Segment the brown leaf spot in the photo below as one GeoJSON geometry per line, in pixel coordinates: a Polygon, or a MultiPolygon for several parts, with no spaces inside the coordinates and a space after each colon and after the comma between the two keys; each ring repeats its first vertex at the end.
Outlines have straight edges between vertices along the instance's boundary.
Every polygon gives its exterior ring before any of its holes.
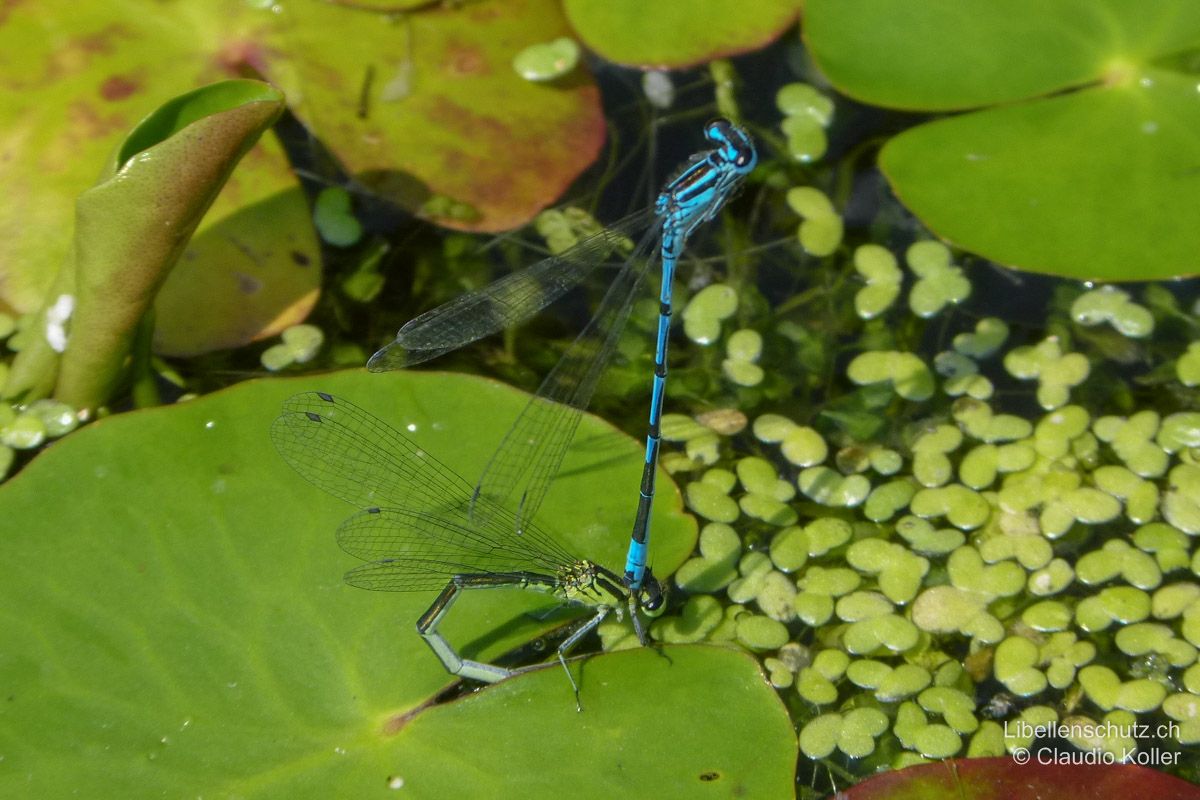
{"type": "Polygon", "coordinates": [[[485,75],[489,73],[490,69],[484,54],[477,46],[469,42],[451,40],[447,44],[442,57],[443,71],[450,75],[457,76],[468,76],[485,75]]]}
{"type": "Polygon", "coordinates": [[[109,101],[116,101],[126,98],[141,89],[141,84],[131,77],[119,75],[113,75],[103,82],[100,88],[100,94],[103,99],[109,101]]]}

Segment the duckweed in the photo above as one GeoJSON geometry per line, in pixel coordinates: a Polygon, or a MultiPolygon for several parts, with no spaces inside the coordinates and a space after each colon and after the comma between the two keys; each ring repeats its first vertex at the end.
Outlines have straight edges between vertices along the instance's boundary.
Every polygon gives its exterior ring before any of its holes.
{"type": "Polygon", "coordinates": [[[1137,623],[1118,630],[1114,638],[1114,642],[1119,650],[1130,656],[1140,656],[1150,653],[1161,654],[1173,668],[1187,667],[1196,662],[1197,654],[1196,647],[1186,641],[1175,637],[1171,627],[1158,623],[1137,623]]]}
{"type": "Polygon", "coordinates": [[[1119,576],[1126,582],[1141,589],[1155,589],[1161,582],[1162,574],[1155,560],[1150,556],[1132,547],[1123,540],[1110,540],[1101,547],[1082,556],[1078,561],[1075,568],[1076,575],[1082,583],[1090,585],[1102,584],[1119,576]]]}
{"type": "Polygon", "coordinates": [[[996,353],[1005,342],[1009,334],[1009,327],[1003,320],[993,317],[987,317],[978,321],[973,332],[957,334],[954,338],[952,344],[957,352],[975,359],[985,359],[996,353]]]}
{"type": "Polygon", "coordinates": [[[915,552],[930,555],[945,555],[965,543],[965,535],[955,528],[944,528],[936,529],[927,520],[907,514],[895,523],[896,532],[907,541],[915,552]]]}
{"type": "Polygon", "coordinates": [[[719,625],[723,617],[721,605],[716,598],[706,595],[698,595],[689,598],[678,615],[666,616],[654,622],[651,628],[652,633],[657,640],[669,643],[692,643],[702,641],[719,625]]]}
{"type": "Polygon", "coordinates": [[[573,71],[577,65],[580,57],[580,47],[574,39],[567,37],[560,37],[551,41],[536,43],[521,50],[512,58],[512,69],[525,80],[535,82],[545,82],[552,81],[573,71]]]}
{"type": "Polygon", "coordinates": [[[986,563],[993,563],[1009,559],[1014,559],[1027,570],[1037,570],[1049,564],[1053,557],[1053,549],[1048,540],[1035,534],[1031,535],[1006,535],[994,536],[981,540],[978,546],[979,554],[986,563]]]}
{"type": "Polygon", "coordinates": [[[1166,452],[1170,454],[1175,454],[1187,448],[1200,448],[1200,412],[1180,412],[1168,416],[1163,420],[1156,437],[1156,444],[1166,452]]]}
{"type": "Polygon", "coordinates": [[[1071,608],[1062,602],[1051,600],[1045,600],[1029,606],[1022,614],[1021,620],[1032,629],[1044,632],[1064,631],[1073,621],[1073,612],[1071,608]]]}
{"type": "MultiPolygon", "coordinates": [[[[726,610],[712,597],[689,599],[675,616],[656,620],[652,633],[663,641],[728,641],[762,654],[769,682],[812,708],[799,736],[806,756],[882,757],[893,766],[960,754],[996,756],[1023,743],[994,720],[1021,720],[1036,726],[1065,717],[1082,731],[1067,737],[1079,748],[1104,749],[1127,743],[1087,736],[1083,724],[1126,720],[1159,710],[1180,721],[1180,742],[1200,740],[1200,547],[1200,413],[1177,401],[1181,386],[1200,385],[1200,348],[1194,345],[1140,387],[1114,375],[1094,343],[1150,335],[1162,302],[1138,305],[1122,290],[1084,291],[1053,325],[1003,352],[1011,331],[1001,319],[983,318],[928,362],[904,349],[915,332],[929,338],[920,320],[944,313],[951,334],[961,315],[945,313],[971,293],[969,283],[940,242],[918,242],[905,256],[916,277],[906,309],[896,307],[904,279],[892,252],[870,243],[854,248],[853,320],[864,320],[838,393],[820,330],[789,319],[761,325],[754,295],[717,283],[697,293],[684,310],[687,336],[706,345],[723,339],[723,353],[705,354],[708,364],[721,364],[721,390],[747,404],[753,420],[745,437],[746,417],[733,407],[729,422],[664,417],[663,439],[679,443],[678,469],[696,475],[684,488],[688,507],[704,520],[698,553],[678,570],[675,581],[690,593],[727,593],[726,610]],[[1036,396],[1041,412],[1008,414],[1013,384],[1003,373],[1026,383],[1020,394],[1036,396]],[[773,370],[803,364],[793,395],[779,395],[773,370]],[[1137,407],[1133,394],[1164,385],[1164,412],[1137,407]],[[980,710],[973,700],[976,685],[992,679],[1005,690],[980,710]],[[830,393],[823,408],[796,411],[796,399],[830,393]],[[722,322],[736,314],[744,329],[722,332],[722,322]],[[1091,325],[1109,325],[1116,333],[1082,331],[1091,325]]],[[[788,197],[804,220],[800,235],[810,254],[833,254],[843,234],[829,198],[802,187],[788,197]]],[[[787,100],[802,109],[808,89],[787,100]]]]}
{"type": "Polygon", "coordinates": [[[771,619],[786,623],[794,619],[796,615],[794,602],[797,591],[793,582],[781,572],[771,571],[764,578],[760,589],[755,599],[756,603],[762,612],[771,619]]]}
{"type": "Polygon", "coordinates": [[[959,268],[951,264],[951,255],[949,249],[938,241],[918,241],[908,247],[906,254],[907,265],[918,278],[909,295],[909,306],[915,315],[925,318],[934,316],[946,306],[960,303],[971,294],[971,285],[959,268]]]}
{"type": "Polygon", "coordinates": [[[775,566],[784,572],[793,572],[803,567],[807,561],[809,552],[809,539],[803,528],[791,526],[781,531],[771,540],[770,549],[770,557],[775,566]]]}
{"type": "Polygon", "coordinates": [[[1126,712],[1117,711],[1108,713],[1101,721],[1082,715],[1074,715],[1063,718],[1064,738],[1077,748],[1084,751],[1104,753],[1116,763],[1125,758],[1126,754],[1136,749],[1136,740],[1131,736],[1120,733],[1134,730],[1132,726],[1136,718],[1126,712]]]}
{"type": "Polygon", "coordinates": [[[1085,631],[1092,632],[1106,629],[1113,623],[1128,624],[1144,620],[1150,615],[1151,603],[1150,596],[1143,591],[1130,586],[1120,586],[1103,589],[1099,594],[1082,599],[1076,607],[1076,624],[1085,631]]]}
{"type": "Polygon", "coordinates": [[[739,499],[738,506],[746,516],[777,526],[787,526],[795,524],[798,518],[798,512],[788,504],[768,495],[751,493],[739,499]]]}
{"type": "Polygon", "coordinates": [[[833,567],[825,568],[813,565],[808,568],[797,582],[798,588],[805,592],[828,596],[833,598],[840,597],[857,589],[862,583],[860,575],[853,570],[843,567],[833,567]]]}
{"type": "Polygon", "coordinates": [[[828,127],[832,120],[834,108],[833,101],[809,84],[795,82],[783,86],[776,94],[776,107],[787,116],[809,116],[822,127],[828,127]]]}
{"type": "Polygon", "coordinates": [[[0,445],[16,450],[24,450],[33,449],[39,446],[46,440],[48,433],[47,425],[37,414],[22,412],[11,416],[7,421],[0,425],[0,445]]]}
{"type": "Polygon", "coordinates": [[[973,490],[960,484],[952,484],[945,486],[920,490],[915,493],[910,504],[911,511],[919,517],[928,518],[944,517],[955,527],[965,530],[972,530],[981,526],[986,522],[991,512],[991,507],[986,498],[973,490]]]}
{"type": "Polygon", "coordinates": [[[746,614],[737,620],[737,640],[748,649],[755,651],[763,651],[776,650],[787,642],[788,636],[787,628],[779,621],[763,616],[746,614]]]}
{"type": "Polygon", "coordinates": [[[913,748],[926,758],[935,759],[942,759],[951,757],[961,749],[962,743],[960,735],[947,725],[934,723],[929,724],[914,732],[912,738],[913,748]]]}
{"type": "Polygon", "coordinates": [[[1001,414],[994,414],[990,406],[973,398],[965,397],[955,401],[952,411],[955,420],[963,429],[966,434],[977,440],[987,443],[1015,441],[1028,437],[1032,430],[1032,425],[1029,421],[1015,415],[1001,414]]]}
{"type": "Polygon", "coordinates": [[[1190,535],[1200,534],[1200,466],[1189,464],[1179,464],[1170,471],[1168,478],[1168,486],[1163,498],[1162,513],[1167,522],[1182,531],[1190,535]]]}
{"type": "Polygon", "coordinates": [[[831,122],[834,107],[832,101],[809,84],[793,83],[781,88],[776,96],[776,105],[785,116],[780,126],[787,138],[787,150],[793,159],[802,163],[809,163],[823,157],[827,147],[825,129],[831,122]]]}
{"type": "MultiPolygon", "coordinates": [[[[894,668],[888,667],[885,674],[873,676],[878,679],[876,684],[865,688],[874,688],[875,697],[882,702],[894,703],[916,695],[931,684],[932,678],[928,670],[916,664],[902,663],[894,668]]],[[[870,662],[878,664],[882,662],[870,662]]]]}
{"type": "Polygon", "coordinates": [[[54,399],[40,399],[28,404],[25,409],[25,413],[31,415],[41,421],[46,437],[53,439],[63,436],[79,426],[79,414],[70,406],[54,399]]]}
{"type": "Polygon", "coordinates": [[[969,758],[997,757],[1005,754],[1005,729],[998,723],[990,720],[986,720],[981,723],[979,728],[970,740],[965,754],[969,758]]]}
{"type": "Polygon", "coordinates": [[[861,385],[888,383],[901,398],[914,401],[928,400],[932,395],[935,387],[933,375],[925,363],[918,357],[910,353],[898,352],[871,351],[855,357],[847,367],[847,375],[851,381],[861,385]]]}
{"type": "Polygon", "coordinates": [[[875,740],[887,730],[888,718],[881,710],[869,707],[850,709],[845,713],[827,713],[810,720],[800,731],[799,743],[801,751],[809,758],[818,759],[828,757],[835,748],[851,758],[863,758],[874,752],[876,745],[875,740]]]}
{"type": "Polygon", "coordinates": [[[741,542],[735,530],[727,524],[709,523],[704,526],[699,537],[699,557],[687,560],[676,572],[675,581],[680,588],[690,593],[713,593],[727,586],[738,577],[737,564],[741,555],[741,542]]]}
{"type": "Polygon", "coordinates": [[[731,583],[728,588],[728,596],[734,603],[741,604],[753,601],[764,587],[767,575],[772,572],[770,560],[766,555],[760,552],[750,552],[741,557],[738,568],[740,576],[731,583]]]}
{"type": "Polygon", "coordinates": [[[834,611],[834,600],[832,596],[823,593],[806,590],[798,592],[793,601],[796,618],[812,628],[824,624],[832,618],[834,611]]]}
{"type": "Polygon", "coordinates": [[[1113,286],[1103,286],[1080,295],[1073,303],[1070,310],[1071,317],[1079,324],[1086,326],[1092,326],[1108,323],[1123,335],[1134,338],[1143,338],[1150,335],[1154,329],[1154,319],[1149,310],[1133,302],[1127,293],[1113,286]]]}
{"type": "Polygon", "coordinates": [[[995,678],[1016,696],[1027,697],[1041,693],[1049,685],[1045,674],[1036,668],[1040,657],[1038,646],[1028,639],[1017,636],[1010,636],[1002,641],[996,649],[993,665],[995,678]]]}
{"type": "Polygon", "coordinates": [[[945,378],[942,384],[943,391],[954,398],[966,394],[976,399],[985,400],[991,397],[994,391],[993,383],[987,377],[980,375],[978,365],[968,357],[956,351],[945,351],[937,355],[934,360],[934,369],[945,378]]]}
{"type": "Polygon", "coordinates": [[[1166,585],[1158,589],[1152,597],[1151,605],[1153,617],[1157,619],[1174,619],[1182,615],[1200,599],[1200,585],[1190,582],[1184,582],[1166,585]]]}
{"type": "Polygon", "coordinates": [[[867,285],[855,294],[855,310],[862,319],[871,319],[880,315],[893,305],[900,292],[903,276],[895,258],[889,250],[873,243],[857,247],[854,254],[854,266],[867,285]]]}
{"type": "Polygon", "coordinates": [[[828,446],[818,432],[811,428],[800,426],[783,416],[771,414],[766,414],[756,419],[752,429],[755,437],[764,442],[780,444],[783,456],[791,463],[797,466],[809,466],[823,462],[828,457],[828,446]]]}
{"type": "Polygon", "coordinates": [[[685,490],[685,497],[688,508],[705,519],[717,522],[730,523],[735,522],[739,515],[739,504],[719,487],[702,481],[689,483],[685,490]]]}
{"type": "Polygon", "coordinates": [[[307,324],[297,324],[284,329],[281,334],[282,342],[268,348],[260,355],[260,361],[265,368],[271,371],[278,371],[294,364],[303,364],[315,358],[324,343],[324,333],[315,326],[307,324]]]}
{"type": "Polygon", "coordinates": [[[920,641],[920,633],[914,624],[905,618],[893,613],[864,618],[851,623],[843,630],[842,643],[848,653],[860,655],[880,653],[886,650],[895,653],[902,653],[913,649],[920,641]]]}
{"type": "Polygon", "coordinates": [[[1052,410],[1068,403],[1070,389],[1082,383],[1090,373],[1090,365],[1086,357],[1078,353],[1064,353],[1057,337],[1051,336],[1036,345],[1017,348],[1009,352],[1004,359],[1004,365],[1010,374],[1019,379],[1038,379],[1037,399],[1044,409],[1052,410]]]}
{"type": "Polygon", "coordinates": [[[1186,745],[1200,743],[1200,694],[1193,691],[1177,693],[1165,698],[1162,704],[1163,712],[1169,717],[1179,723],[1177,738],[1180,744],[1186,745]]]}
{"type": "MultiPolygon", "coordinates": [[[[808,546],[808,556],[817,557],[822,556],[848,542],[853,534],[853,527],[845,520],[835,517],[819,517],[804,528],[804,532],[808,546]]],[[[830,594],[838,594],[836,591],[830,594]]]]}
{"type": "Polygon", "coordinates": [[[830,468],[818,466],[802,470],[798,477],[797,482],[801,492],[814,501],[822,505],[832,507],[851,507],[863,504],[870,491],[870,482],[865,476],[859,475],[843,476],[830,468]]]}
{"type": "Polygon", "coordinates": [[[927,559],[913,554],[903,546],[878,539],[864,539],[850,545],[846,552],[846,561],[857,570],[865,574],[874,576],[882,593],[893,603],[904,604],[912,600],[919,590],[923,579],[928,572],[930,565],[927,559]]]}
{"type": "Polygon", "coordinates": [[[1167,689],[1159,682],[1148,679],[1137,679],[1123,683],[1117,674],[1108,667],[1096,665],[1088,665],[1079,670],[1077,678],[1086,696],[1100,708],[1107,711],[1118,708],[1137,713],[1149,712],[1161,706],[1167,695],[1167,689]]]}
{"type": "Polygon", "coordinates": [[[1102,441],[1108,444],[1130,470],[1141,477],[1158,477],[1166,472],[1169,455],[1153,441],[1159,427],[1160,417],[1155,411],[1143,411],[1126,418],[1114,416],[1104,416],[1097,420],[1093,427],[1094,434],[1102,441]]]}
{"type": "Polygon", "coordinates": [[[1176,376],[1181,383],[1188,387],[1194,387],[1200,385],[1200,340],[1189,344],[1186,351],[1176,362],[1176,376]]]}
{"type": "Polygon", "coordinates": [[[705,287],[695,294],[684,307],[682,314],[685,336],[700,345],[710,345],[719,338],[721,331],[721,323],[736,313],[739,302],[737,291],[729,285],[717,283],[705,287]]]}
{"type": "Polygon", "coordinates": [[[863,509],[864,516],[868,519],[875,522],[882,522],[890,519],[897,513],[907,507],[917,490],[915,483],[909,479],[899,479],[874,487],[868,496],[863,509]]]}
{"type": "Polygon", "coordinates": [[[799,227],[797,235],[802,248],[809,254],[820,257],[827,256],[833,253],[841,243],[844,231],[843,222],[827,195],[812,187],[797,187],[788,191],[786,198],[787,203],[803,220],[799,227]]]}
{"type": "Polygon", "coordinates": [[[762,336],[754,330],[744,329],[733,332],[727,343],[727,357],[722,363],[722,369],[726,377],[735,384],[742,386],[755,386],[762,382],[765,372],[755,363],[762,354],[762,336]]]}

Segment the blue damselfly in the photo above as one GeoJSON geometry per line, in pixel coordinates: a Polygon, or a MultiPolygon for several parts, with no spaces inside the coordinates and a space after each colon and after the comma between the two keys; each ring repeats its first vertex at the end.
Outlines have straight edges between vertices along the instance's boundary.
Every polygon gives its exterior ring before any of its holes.
{"type": "Polygon", "coordinates": [[[373,371],[385,371],[421,363],[527,319],[583,280],[598,265],[627,246],[633,233],[649,227],[633,246],[591,321],[559,360],[515,422],[484,471],[473,494],[472,516],[485,516],[514,499],[518,530],[535,514],[561,462],[580,419],[613,352],[656,250],[661,257],[662,267],[654,373],[644,467],[623,581],[634,606],[643,600],[643,588],[654,579],[647,566],[650,512],[654,497],[675,268],[688,238],[701,223],[713,219],[758,160],[750,135],[724,118],[707,123],[704,133],[714,149],[696,154],[662,190],[653,208],[627,218],[571,248],[416,317],[401,328],[394,341],[373,355],[367,366],[373,371]]]}

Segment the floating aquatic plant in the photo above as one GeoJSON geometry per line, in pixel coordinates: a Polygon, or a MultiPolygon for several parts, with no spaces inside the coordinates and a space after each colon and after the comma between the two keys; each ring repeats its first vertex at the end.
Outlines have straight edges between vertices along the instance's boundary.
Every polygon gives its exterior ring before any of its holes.
{"type": "MultiPolygon", "coordinates": [[[[689,505],[706,520],[698,555],[680,569],[677,583],[695,597],[654,624],[655,635],[669,641],[721,638],[760,654],[772,686],[804,703],[799,719],[801,749],[812,758],[884,759],[893,767],[960,754],[997,755],[1029,743],[996,722],[1130,723],[1150,714],[1178,720],[1176,742],[1200,741],[1200,585],[1177,576],[1200,574],[1195,535],[1200,532],[1200,411],[1111,408],[1082,397],[1101,355],[1080,353],[1061,332],[1012,343],[1010,326],[993,316],[978,319],[929,362],[905,347],[906,326],[872,327],[901,313],[905,279],[892,252],[878,245],[861,245],[848,255],[859,281],[850,287],[864,345],[844,363],[842,397],[828,397],[819,416],[804,420],[769,408],[734,438],[677,414],[664,423],[664,436],[682,444],[688,461],[705,464],[684,486],[689,505]],[[1030,380],[1039,414],[1016,413],[996,389],[1030,380]],[[979,685],[991,679],[1013,701],[975,705],[979,685]]],[[[793,368],[741,312],[742,328],[724,332],[720,324],[739,308],[723,282],[696,293],[688,337],[724,347],[723,374],[733,385],[756,386],[759,372],[793,368]],[[754,380],[739,380],[731,361],[754,367],[754,380]]],[[[947,313],[970,296],[970,283],[940,242],[919,242],[904,257],[916,275],[906,308],[916,321],[947,313]]],[[[1063,324],[1108,325],[1121,335],[1141,339],[1153,330],[1154,305],[1140,306],[1124,291],[1102,288],[1078,295],[1063,324]]],[[[788,200],[810,222],[833,210],[821,194],[794,189],[788,200]]],[[[1115,752],[1147,743],[1076,734],[1068,738],[1076,747],[1115,752]]],[[[811,232],[805,250],[831,254],[841,231],[814,249],[811,232]]],[[[1179,383],[1190,373],[1193,348],[1178,358],[1179,383]]]]}

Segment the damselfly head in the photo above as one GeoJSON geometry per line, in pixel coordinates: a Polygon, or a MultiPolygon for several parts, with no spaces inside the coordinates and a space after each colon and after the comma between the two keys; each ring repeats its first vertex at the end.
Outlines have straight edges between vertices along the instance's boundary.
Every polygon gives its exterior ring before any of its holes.
{"type": "Polygon", "coordinates": [[[757,164],[757,155],[753,141],[748,133],[733,123],[723,118],[716,118],[705,127],[705,136],[717,146],[717,152],[724,161],[734,167],[740,175],[748,174],[757,164]]]}
{"type": "Polygon", "coordinates": [[[651,612],[658,610],[663,604],[665,598],[662,586],[653,575],[651,569],[647,568],[645,572],[641,588],[638,590],[639,596],[638,604],[644,609],[651,612]]]}

